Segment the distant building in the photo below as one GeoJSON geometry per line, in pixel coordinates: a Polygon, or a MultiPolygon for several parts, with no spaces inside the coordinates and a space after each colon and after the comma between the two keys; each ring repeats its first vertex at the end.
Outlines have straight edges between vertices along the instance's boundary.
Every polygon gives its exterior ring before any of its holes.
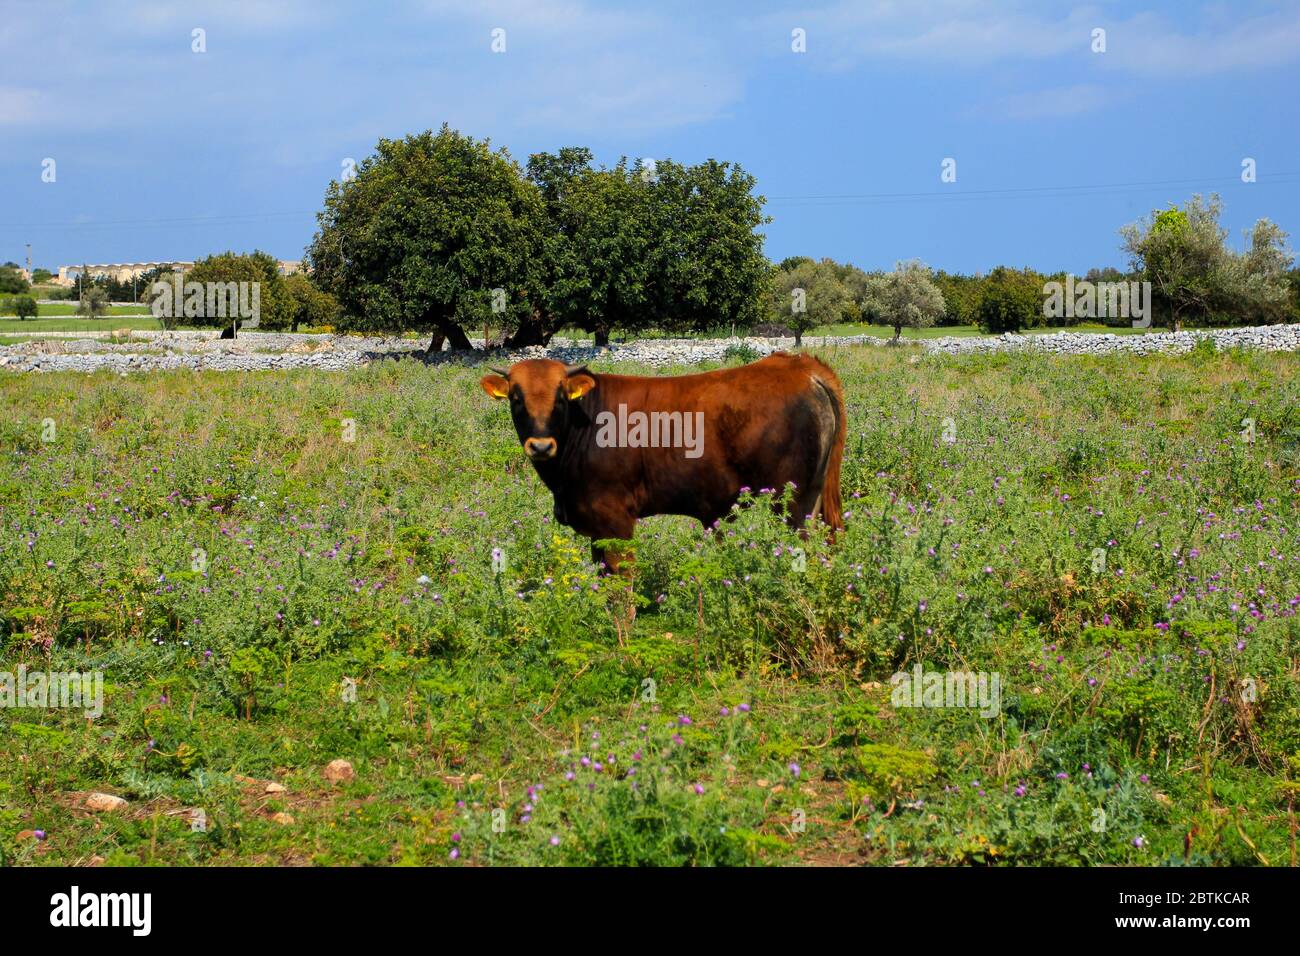
{"type": "Polygon", "coordinates": [[[84,271],[94,276],[105,275],[118,282],[130,281],[153,269],[161,267],[169,267],[174,271],[188,272],[193,266],[193,261],[165,260],[159,261],[124,263],[67,265],[59,267],[58,276],[50,281],[54,284],[66,287],[75,286],[76,280],[84,271]]]}
{"type": "MultiPolygon", "coordinates": [[[[59,267],[58,276],[51,279],[52,284],[67,287],[75,285],[76,279],[84,270],[92,275],[103,275],[120,282],[130,281],[151,270],[161,267],[170,267],[173,271],[188,272],[194,267],[194,261],[168,260],[125,263],[64,265],[59,267]]],[[[277,260],[278,270],[282,276],[292,275],[302,269],[302,262],[298,260],[277,260]]]]}

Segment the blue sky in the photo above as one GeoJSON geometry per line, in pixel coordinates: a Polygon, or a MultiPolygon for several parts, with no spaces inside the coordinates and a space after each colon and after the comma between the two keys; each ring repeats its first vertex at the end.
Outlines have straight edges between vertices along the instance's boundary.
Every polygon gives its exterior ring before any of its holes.
{"type": "Polygon", "coordinates": [[[22,260],[31,241],[34,266],[197,257],[230,248],[298,259],[311,236],[327,183],[378,140],[449,123],[525,159],[531,152],[584,144],[609,164],[621,157],[736,160],[756,176],[774,221],[765,228],[769,256],[829,256],[872,269],[917,256],[936,268],[974,272],[1002,263],[1081,272],[1094,265],[1122,265],[1118,227],[1198,191],[1221,193],[1233,242],[1261,215],[1300,233],[1300,3],[1269,0],[1103,3],[925,0],[806,3],[544,0],[329,2],[323,0],[73,3],[8,0],[0,24],[0,259],[22,260]],[[956,183],[939,180],[943,159],[956,159],[956,183]],[[1257,182],[1241,182],[1241,162],[1256,160],[1257,182]],[[806,31],[806,53],[791,51],[794,29],[806,31]],[[205,30],[206,53],[192,53],[194,29],[205,30]],[[493,29],[505,30],[505,53],[492,52],[493,29]],[[1092,52],[1095,28],[1105,29],[1106,52],[1092,52]],[[46,158],[55,160],[55,182],[41,181],[46,158]]]}

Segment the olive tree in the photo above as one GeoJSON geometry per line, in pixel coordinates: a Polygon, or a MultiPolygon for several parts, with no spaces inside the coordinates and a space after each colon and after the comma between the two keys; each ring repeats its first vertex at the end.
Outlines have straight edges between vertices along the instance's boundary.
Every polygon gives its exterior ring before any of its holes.
{"type": "Polygon", "coordinates": [[[849,288],[840,279],[831,261],[814,262],[810,260],[799,260],[791,269],[778,269],[772,279],[768,308],[772,321],[785,325],[794,332],[796,348],[802,346],[802,335],[809,330],[840,321],[853,302],[849,288]]]}
{"type": "Polygon", "coordinates": [[[918,260],[897,262],[894,271],[868,278],[862,308],[894,328],[894,342],[899,341],[903,327],[920,328],[932,326],[944,312],[946,307],[942,293],[932,280],[929,268],[918,260]]]}
{"type": "Polygon", "coordinates": [[[1277,321],[1286,316],[1288,293],[1286,271],[1293,260],[1286,246],[1286,233],[1266,219],[1258,220],[1248,237],[1248,251],[1238,254],[1227,246],[1228,231],[1219,225],[1222,204],[1219,197],[1194,195],[1185,206],[1154,211],[1148,218],[1121,228],[1123,246],[1141,280],[1150,282],[1158,323],[1179,330],[1185,322],[1204,325],[1217,315],[1232,314],[1247,320],[1277,321]]]}

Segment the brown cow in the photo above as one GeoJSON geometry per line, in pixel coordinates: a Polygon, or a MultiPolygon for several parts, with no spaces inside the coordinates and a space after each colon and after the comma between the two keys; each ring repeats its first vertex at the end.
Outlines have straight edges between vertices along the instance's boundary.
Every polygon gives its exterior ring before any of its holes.
{"type": "MultiPolygon", "coordinates": [[[[553,494],[555,520],[592,539],[631,539],[638,518],[664,514],[693,516],[709,528],[729,512],[744,488],[782,490],[790,482],[796,487],[786,520],[797,529],[815,515],[833,529],[842,529],[840,470],[846,432],[843,392],[837,376],[824,362],[810,356],[779,353],[742,367],[675,377],[638,377],[598,373],[546,359],[527,360],[480,380],[486,394],[509,401],[516,431],[541,480],[553,494]]],[[[593,559],[617,571],[620,555],[593,547],[593,559]]]]}

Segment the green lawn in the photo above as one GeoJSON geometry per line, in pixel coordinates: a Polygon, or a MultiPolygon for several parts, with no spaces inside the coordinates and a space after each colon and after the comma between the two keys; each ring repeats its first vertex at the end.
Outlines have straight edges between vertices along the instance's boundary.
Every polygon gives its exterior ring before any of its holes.
{"type": "Polygon", "coordinates": [[[114,312],[108,316],[96,319],[78,317],[70,313],[58,313],[29,320],[21,320],[14,318],[0,318],[0,333],[23,335],[40,332],[74,332],[97,331],[109,332],[123,328],[135,330],[161,330],[161,323],[148,312],[140,314],[114,312]]]}
{"type": "Polygon", "coordinates": [[[18,319],[12,316],[0,316],[0,334],[18,334],[22,336],[36,332],[111,332],[115,329],[162,329],[161,323],[146,310],[137,312],[138,307],[113,306],[108,315],[97,319],[86,319],[76,313],[75,306],[40,306],[40,314],[33,319],[18,319]]]}
{"type": "Polygon", "coordinates": [[[925,358],[889,349],[828,350],[846,387],[849,436],[842,480],[849,528],[835,543],[799,539],[762,507],[745,510],[718,536],[675,517],[646,520],[637,543],[635,625],[626,629],[626,582],[596,575],[584,540],[553,523],[551,498],[523,458],[507,411],[481,394],[478,369],[390,361],[347,372],[0,375],[0,659],[0,670],[102,672],[104,713],[91,722],[77,709],[0,707],[0,864],[529,864],[1285,864],[1294,850],[1286,805],[1300,768],[1300,686],[1294,678],[1300,572],[1293,521],[1300,488],[1300,364],[1293,354],[1244,353],[1092,358],[1030,354],[925,358]],[[998,703],[988,711],[899,696],[892,683],[918,666],[928,675],[1000,681],[998,703]],[[91,790],[124,796],[125,811],[94,815],[81,808],[91,790]],[[345,759],[355,774],[332,783],[323,769],[345,759]]]}
{"type": "MultiPolygon", "coordinates": [[[[77,314],[78,303],[69,302],[65,303],[38,303],[38,317],[73,316],[77,314]]],[[[109,316],[126,315],[138,315],[147,316],[151,315],[148,305],[142,304],[135,304],[131,305],[110,305],[108,311],[109,316]]]]}

